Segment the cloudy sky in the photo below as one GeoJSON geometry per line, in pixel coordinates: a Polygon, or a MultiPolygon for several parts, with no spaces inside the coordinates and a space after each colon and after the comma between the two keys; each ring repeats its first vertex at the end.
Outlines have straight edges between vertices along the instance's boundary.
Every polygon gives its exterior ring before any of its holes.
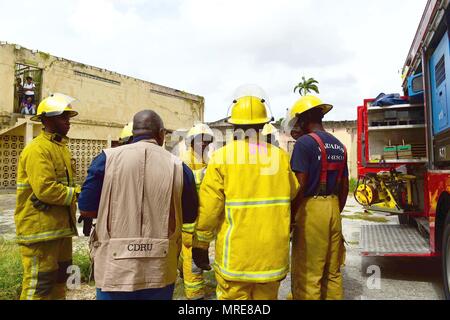
{"type": "Polygon", "coordinates": [[[374,97],[381,92],[389,93],[400,92],[400,72],[414,36],[427,0],[180,0],[68,0],[62,1],[44,0],[0,1],[0,40],[5,41],[99,67],[204,96],[206,100],[205,120],[212,121],[225,117],[233,92],[237,86],[246,83],[258,83],[267,93],[274,115],[277,119],[284,116],[286,111],[299,97],[292,91],[303,75],[316,78],[320,82],[321,98],[335,105],[335,109],[327,118],[331,120],[356,119],[356,108],[364,98],[374,97]]]}

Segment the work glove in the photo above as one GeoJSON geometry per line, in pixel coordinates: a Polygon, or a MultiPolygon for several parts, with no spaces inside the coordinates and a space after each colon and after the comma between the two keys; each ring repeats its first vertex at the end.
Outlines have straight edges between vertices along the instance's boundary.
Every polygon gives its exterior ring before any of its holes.
{"type": "Polygon", "coordinates": [[[208,250],[207,249],[193,248],[192,249],[192,258],[194,263],[192,265],[192,272],[196,274],[201,273],[202,270],[211,270],[211,266],[210,266],[208,250]]]}
{"type": "Polygon", "coordinates": [[[93,224],[93,218],[86,217],[80,216],[78,219],[78,223],[82,223],[83,221],[83,233],[86,237],[90,236],[93,224]]]}
{"type": "Polygon", "coordinates": [[[33,207],[38,210],[43,211],[45,212],[50,210],[50,205],[47,204],[41,201],[33,194],[30,199],[33,204],[33,207]]]}
{"type": "Polygon", "coordinates": [[[81,191],[81,186],[77,185],[75,187],[75,193],[77,201],[78,201],[81,191]]]}

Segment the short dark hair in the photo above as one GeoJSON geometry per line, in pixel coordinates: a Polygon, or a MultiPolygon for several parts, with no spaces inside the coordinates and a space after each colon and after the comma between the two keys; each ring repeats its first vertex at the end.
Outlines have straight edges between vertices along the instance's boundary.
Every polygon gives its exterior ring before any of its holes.
{"type": "Polygon", "coordinates": [[[322,121],[324,116],[323,112],[321,108],[314,108],[310,110],[309,110],[302,114],[301,114],[299,118],[305,122],[310,123],[315,123],[322,124],[322,121]]]}
{"type": "Polygon", "coordinates": [[[159,133],[160,133],[161,129],[164,129],[164,124],[161,118],[157,113],[152,110],[144,110],[135,114],[133,121],[133,135],[135,136],[144,135],[148,135],[154,138],[158,137],[159,133]]]}
{"type": "Polygon", "coordinates": [[[30,79],[28,80],[32,80],[34,79],[30,76],[28,76],[27,75],[26,80],[30,79]]]}

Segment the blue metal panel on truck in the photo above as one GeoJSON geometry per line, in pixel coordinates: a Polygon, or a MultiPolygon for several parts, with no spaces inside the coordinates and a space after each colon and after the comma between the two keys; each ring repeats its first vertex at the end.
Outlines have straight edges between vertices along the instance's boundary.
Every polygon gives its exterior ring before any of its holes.
{"type": "Polygon", "coordinates": [[[450,98],[450,83],[447,82],[450,78],[450,55],[449,38],[446,32],[430,59],[430,75],[432,106],[433,128],[434,136],[444,131],[449,128],[449,109],[450,101],[447,100],[450,98]]]}
{"type": "Polygon", "coordinates": [[[423,97],[424,90],[423,89],[423,75],[421,72],[420,74],[416,74],[412,76],[408,77],[408,94],[409,98],[423,97]]]}

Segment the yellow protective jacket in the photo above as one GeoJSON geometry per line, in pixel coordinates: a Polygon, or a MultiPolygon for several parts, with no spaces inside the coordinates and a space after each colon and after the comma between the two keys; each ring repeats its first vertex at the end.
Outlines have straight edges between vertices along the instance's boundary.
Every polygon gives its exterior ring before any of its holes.
{"type": "Polygon", "coordinates": [[[76,227],[76,193],[78,188],[74,182],[71,155],[67,146],[68,138],[62,138],[42,131],[21,153],[18,166],[17,189],[17,201],[15,213],[16,234],[18,243],[25,244],[40,242],[78,235],[76,227]],[[46,212],[35,209],[30,199],[33,194],[41,201],[51,206],[46,212]]]}
{"type": "MultiPolygon", "coordinates": [[[[198,192],[206,172],[207,164],[202,157],[197,154],[191,146],[187,151],[182,154],[180,158],[192,171],[194,175],[197,191],[198,192]]],[[[193,223],[183,223],[183,232],[192,234],[194,230],[195,226],[195,222],[193,223]]],[[[182,239],[186,239],[182,242],[191,247],[191,240],[186,236],[182,239]]]]}
{"type": "Polygon", "coordinates": [[[200,186],[206,172],[207,164],[202,157],[197,154],[191,146],[186,152],[182,154],[181,159],[193,172],[196,184],[197,190],[198,192],[200,187],[200,186]]]}
{"type": "Polygon", "coordinates": [[[231,281],[266,283],[280,280],[285,277],[289,269],[290,213],[291,202],[298,193],[299,185],[294,173],[290,169],[289,155],[284,151],[270,144],[252,142],[247,139],[231,142],[214,153],[209,162],[207,171],[199,192],[200,204],[198,221],[194,235],[193,247],[206,249],[217,234],[214,268],[224,279],[231,281]]]}

